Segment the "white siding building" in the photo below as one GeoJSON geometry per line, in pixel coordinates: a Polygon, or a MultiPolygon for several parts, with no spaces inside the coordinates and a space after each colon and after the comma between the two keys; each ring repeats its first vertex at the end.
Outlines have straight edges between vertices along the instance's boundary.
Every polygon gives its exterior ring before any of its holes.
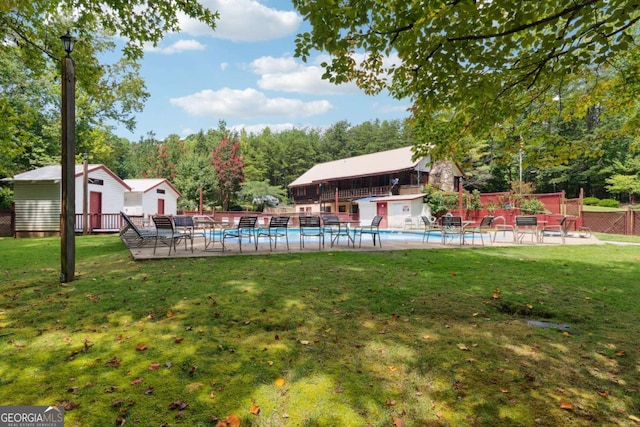
{"type": "Polygon", "coordinates": [[[156,214],[167,215],[177,215],[177,199],[183,195],[166,179],[158,178],[159,179],[129,179],[123,180],[130,189],[124,195],[123,211],[129,215],[148,218],[156,214]]]}
{"type": "MultiPolygon", "coordinates": [[[[60,231],[61,197],[61,165],[53,165],[40,168],[20,174],[5,180],[13,182],[14,190],[15,216],[15,233],[17,237],[58,235],[60,231]]],[[[129,186],[105,166],[100,164],[93,164],[87,166],[88,178],[87,209],[89,214],[96,214],[90,216],[90,229],[104,229],[103,214],[117,214],[121,210],[125,191],[131,190],[129,186]]],[[[82,214],[84,203],[84,165],[75,165],[75,214],[82,214]]]]}

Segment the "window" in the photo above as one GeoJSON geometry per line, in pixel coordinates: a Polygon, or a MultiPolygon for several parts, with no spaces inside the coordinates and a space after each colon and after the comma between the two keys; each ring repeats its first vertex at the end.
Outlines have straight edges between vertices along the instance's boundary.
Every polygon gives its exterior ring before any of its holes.
{"type": "Polygon", "coordinates": [[[165,189],[160,189],[160,188],[155,191],[159,194],[165,194],[165,189]]]}
{"type": "Polygon", "coordinates": [[[88,184],[99,185],[104,185],[104,181],[101,179],[93,178],[89,177],[88,180],[88,184]]]}

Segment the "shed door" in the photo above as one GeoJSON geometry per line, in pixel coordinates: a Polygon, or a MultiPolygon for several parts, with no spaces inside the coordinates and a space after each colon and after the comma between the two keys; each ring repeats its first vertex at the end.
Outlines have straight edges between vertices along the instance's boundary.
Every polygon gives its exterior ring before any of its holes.
{"type": "Polygon", "coordinates": [[[160,215],[164,215],[165,211],[165,203],[164,199],[158,199],[157,202],[157,214],[160,215]]]}
{"type": "Polygon", "coordinates": [[[90,192],[89,205],[90,223],[91,229],[101,229],[102,198],[102,192],[94,192],[90,192]]]}
{"type": "Polygon", "coordinates": [[[383,228],[387,228],[387,203],[385,202],[379,202],[381,203],[377,203],[377,215],[383,216],[383,220],[381,222],[380,227],[383,228]]]}

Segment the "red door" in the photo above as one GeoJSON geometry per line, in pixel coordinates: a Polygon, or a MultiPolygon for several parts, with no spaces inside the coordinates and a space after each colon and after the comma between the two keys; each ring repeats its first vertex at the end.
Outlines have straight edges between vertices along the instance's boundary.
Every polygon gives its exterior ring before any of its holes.
{"type": "Polygon", "coordinates": [[[90,224],[91,230],[103,228],[101,226],[102,200],[102,193],[90,191],[89,204],[90,224]]]}
{"type": "Polygon", "coordinates": [[[165,209],[165,203],[164,199],[158,199],[157,204],[157,214],[160,215],[164,215],[165,209]]]}
{"type": "Polygon", "coordinates": [[[377,215],[382,216],[383,218],[380,224],[380,228],[387,228],[387,203],[385,202],[379,202],[381,203],[377,203],[377,215]]]}

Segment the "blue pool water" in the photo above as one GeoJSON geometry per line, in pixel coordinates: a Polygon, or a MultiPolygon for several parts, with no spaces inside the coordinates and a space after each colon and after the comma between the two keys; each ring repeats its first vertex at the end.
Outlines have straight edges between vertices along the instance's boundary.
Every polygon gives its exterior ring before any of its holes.
{"type": "MultiPolygon", "coordinates": [[[[424,231],[419,230],[382,229],[380,229],[380,236],[383,241],[412,242],[423,242],[424,231]]],[[[299,229],[295,228],[288,228],[288,239],[291,241],[296,241],[300,239],[299,229]]],[[[440,232],[431,232],[429,238],[429,242],[437,243],[442,239],[440,232]]],[[[502,233],[498,233],[496,240],[508,239],[512,239],[511,235],[502,236],[502,233]]],[[[305,236],[305,241],[317,241],[317,237],[309,236],[305,236]]],[[[215,240],[219,241],[221,236],[221,231],[215,231],[215,240]]],[[[487,239],[490,238],[489,234],[483,234],[483,239],[487,239]]],[[[329,239],[329,234],[325,232],[325,239],[329,239]]],[[[363,239],[370,239],[370,236],[365,235],[363,239]]],[[[476,238],[480,237],[478,234],[476,238]]]]}

